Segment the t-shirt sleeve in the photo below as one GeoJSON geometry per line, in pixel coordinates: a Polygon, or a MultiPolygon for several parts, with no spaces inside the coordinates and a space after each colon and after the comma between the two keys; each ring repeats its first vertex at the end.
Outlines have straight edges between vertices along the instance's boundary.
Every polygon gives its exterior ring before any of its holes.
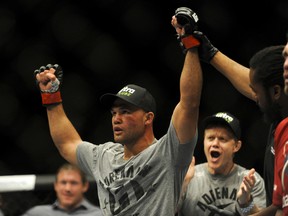
{"type": "Polygon", "coordinates": [[[82,171],[83,170],[86,174],[93,176],[93,161],[96,160],[97,157],[94,155],[97,154],[97,146],[91,143],[87,142],[82,142],[84,143],[79,144],[76,150],[77,157],[77,161],[78,165],[82,171]]]}

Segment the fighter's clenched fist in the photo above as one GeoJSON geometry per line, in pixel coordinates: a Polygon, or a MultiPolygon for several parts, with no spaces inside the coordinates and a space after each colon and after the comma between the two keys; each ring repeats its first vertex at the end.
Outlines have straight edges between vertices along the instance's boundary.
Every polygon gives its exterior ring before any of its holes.
{"type": "Polygon", "coordinates": [[[172,16],[171,24],[175,29],[177,33],[177,38],[184,53],[189,49],[195,47],[199,46],[200,44],[199,40],[194,37],[193,34],[194,31],[197,30],[198,25],[197,27],[198,18],[197,14],[190,9],[190,8],[185,7],[181,7],[176,9],[175,13],[176,14],[172,16]]]}
{"type": "Polygon", "coordinates": [[[38,69],[34,71],[34,75],[36,82],[37,87],[41,90],[42,104],[45,106],[60,103],[62,102],[60,91],[60,86],[62,85],[63,79],[63,73],[62,69],[58,64],[52,65],[53,64],[49,64],[46,66],[42,66],[38,69]]]}

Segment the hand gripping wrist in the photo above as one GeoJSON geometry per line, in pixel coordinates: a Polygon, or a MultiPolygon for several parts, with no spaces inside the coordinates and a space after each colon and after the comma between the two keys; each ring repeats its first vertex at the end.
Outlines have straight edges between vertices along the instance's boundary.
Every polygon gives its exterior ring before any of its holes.
{"type": "Polygon", "coordinates": [[[199,40],[201,45],[200,45],[198,49],[199,53],[200,60],[201,60],[204,62],[209,64],[212,59],[218,51],[218,49],[212,45],[212,44],[209,39],[208,39],[206,35],[199,31],[194,31],[193,34],[194,37],[199,40]]]}
{"type": "Polygon", "coordinates": [[[42,66],[39,70],[35,70],[34,73],[34,74],[36,81],[36,83],[40,90],[41,94],[42,101],[42,105],[45,106],[61,103],[62,101],[60,90],[60,87],[63,81],[63,72],[60,66],[56,64],[54,65],[48,64],[46,67],[42,66]],[[45,70],[50,70],[51,68],[55,69],[54,76],[55,74],[56,78],[55,80],[51,80],[48,82],[44,84],[46,85],[50,85],[50,88],[48,89],[41,89],[39,86],[39,82],[36,78],[37,75],[45,70]]]}

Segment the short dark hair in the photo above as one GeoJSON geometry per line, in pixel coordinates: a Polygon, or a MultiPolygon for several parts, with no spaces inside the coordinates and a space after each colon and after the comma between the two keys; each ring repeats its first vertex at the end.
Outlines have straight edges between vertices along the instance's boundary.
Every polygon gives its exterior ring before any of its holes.
{"type": "Polygon", "coordinates": [[[56,179],[57,181],[58,174],[63,170],[72,170],[76,171],[80,174],[82,182],[84,185],[87,181],[88,182],[87,176],[85,174],[78,166],[68,163],[65,163],[61,165],[58,169],[56,173],[56,179]]]}
{"type": "Polygon", "coordinates": [[[250,68],[254,70],[255,71],[254,76],[255,81],[257,82],[261,82],[265,87],[269,87],[275,85],[279,85],[284,88],[283,69],[284,59],[282,54],[284,47],[284,45],[277,45],[275,46],[270,46],[263,49],[259,51],[253,55],[249,62],[250,68]]]}

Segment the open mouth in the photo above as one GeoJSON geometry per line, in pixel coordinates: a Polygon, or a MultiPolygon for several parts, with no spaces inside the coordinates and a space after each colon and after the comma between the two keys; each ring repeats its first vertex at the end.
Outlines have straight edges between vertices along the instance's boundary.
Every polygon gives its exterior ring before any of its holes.
{"type": "Polygon", "coordinates": [[[218,158],[220,155],[220,153],[216,151],[211,151],[210,153],[213,159],[214,158],[218,158]]]}

